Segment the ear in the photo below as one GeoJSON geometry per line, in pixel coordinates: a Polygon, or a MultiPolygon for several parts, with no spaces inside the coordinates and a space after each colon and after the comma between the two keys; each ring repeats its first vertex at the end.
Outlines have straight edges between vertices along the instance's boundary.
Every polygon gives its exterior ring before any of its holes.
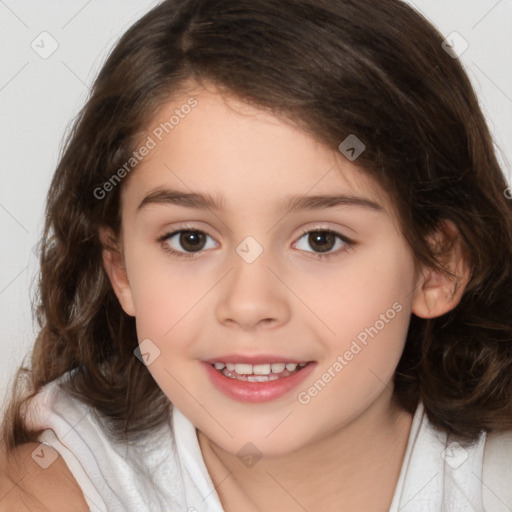
{"type": "Polygon", "coordinates": [[[102,254],[102,259],[104,268],[108,276],[113,289],[124,311],[131,316],[135,316],[135,311],[132,291],[129,282],[124,263],[119,242],[110,228],[100,228],[100,239],[103,247],[102,254]]]}
{"type": "Polygon", "coordinates": [[[471,274],[471,269],[463,248],[460,232],[454,223],[448,220],[443,220],[437,230],[426,239],[432,247],[440,262],[446,269],[455,275],[455,277],[442,270],[438,271],[431,268],[422,268],[416,284],[412,306],[412,312],[422,318],[433,318],[443,315],[456,307],[461,299],[471,274]]]}

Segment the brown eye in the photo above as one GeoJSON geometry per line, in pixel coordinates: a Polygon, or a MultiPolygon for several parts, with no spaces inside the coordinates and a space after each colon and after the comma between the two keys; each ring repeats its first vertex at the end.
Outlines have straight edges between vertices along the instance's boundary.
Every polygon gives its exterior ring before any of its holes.
{"type": "Polygon", "coordinates": [[[191,251],[194,252],[202,249],[205,243],[205,234],[201,232],[197,231],[180,231],[179,241],[180,245],[187,251],[191,251]]]}
{"type": "Polygon", "coordinates": [[[312,253],[313,257],[320,260],[340,255],[357,243],[337,232],[327,229],[306,230],[295,244],[301,250],[312,253]],[[313,251],[307,249],[312,247],[313,251]],[[301,242],[303,239],[306,243],[301,242]],[[302,243],[303,247],[299,247],[302,243]]]}
{"type": "Polygon", "coordinates": [[[181,229],[165,235],[159,239],[164,249],[177,256],[193,256],[194,253],[198,253],[213,246],[208,246],[208,238],[212,239],[209,235],[199,230],[181,229]]]}
{"type": "Polygon", "coordinates": [[[330,251],[334,246],[336,241],[336,237],[333,232],[327,231],[318,231],[309,233],[308,242],[311,247],[316,249],[320,252],[326,252],[330,251]]]}

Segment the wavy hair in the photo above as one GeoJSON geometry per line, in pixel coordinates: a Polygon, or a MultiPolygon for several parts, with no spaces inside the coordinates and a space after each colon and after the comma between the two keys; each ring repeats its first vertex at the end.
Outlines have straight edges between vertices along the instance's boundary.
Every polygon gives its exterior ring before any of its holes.
{"type": "Polygon", "coordinates": [[[119,234],[121,183],[100,200],[94,194],[130,156],[156,108],[192,84],[210,82],[250,104],[290,120],[335,151],[348,134],[355,134],[367,145],[357,164],[388,192],[399,215],[403,233],[418,263],[443,270],[441,255],[426,240],[447,219],[457,225],[472,273],[459,305],[439,318],[423,319],[412,315],[404,351],[395,374],[395,398],[411,414],[421,399],[431,423],[465,439],[474,440],[481,430],[512,430],[512,206],[506,195],[507,183],[494,153],[492,140],[473,88],[461,64],[442,48],[443,36],[413,8],[397,0],[165,0],[137,21],[118,41],[95,80],[89,99],[77,117],[67,139],[49,189],[41,245],[40,272],[36,311],[39,330],[28,367],[19,368],[3,425],[3,440],[10,449],[38,437],[23,423],[26,402],[45,385],[70,371],[65,390],[100,413],[114,438],[141,436],[161,422],[171,404],[142,363],[134,356],[137,340],[134,319],[123,312],[104,271],[99,227],[108,227],[119,234]]]}

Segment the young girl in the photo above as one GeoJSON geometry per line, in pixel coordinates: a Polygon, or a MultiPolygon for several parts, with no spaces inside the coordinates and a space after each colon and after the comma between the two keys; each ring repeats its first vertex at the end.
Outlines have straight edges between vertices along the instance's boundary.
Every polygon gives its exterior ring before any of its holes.
{"type": "Polygon", "coordinates": [[[512,509],[512,209],[506,182],[494,155],[492,141],[472,87],[457,58],[443,47],[443,37],[414,10],[397,0],[166,0],[138,21],[119,41],[100,73],[70,137],[50,188],[42,247],[38,335],[29,369],[21,369],[4,424],[0,510],[147,511],[378,511],[407,512],[504,511],[512,509]]]}

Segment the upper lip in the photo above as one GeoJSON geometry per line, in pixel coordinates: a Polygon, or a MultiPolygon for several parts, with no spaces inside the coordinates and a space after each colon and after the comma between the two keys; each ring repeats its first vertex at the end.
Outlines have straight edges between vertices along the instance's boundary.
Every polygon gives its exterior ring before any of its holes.
{"type": "Polygon", "coordinates": [[[256,364],[291,363],[296,363],[309,362],[309,359],[298,359],[293,357],[274,355],[276,354],[261,354],[255,355],[231,354],[229,355],[223,355],[205,360],[202,362],[213,364],[217,362],[229,363],[236,364],[236,363],[258,365],[256,364]]]}

